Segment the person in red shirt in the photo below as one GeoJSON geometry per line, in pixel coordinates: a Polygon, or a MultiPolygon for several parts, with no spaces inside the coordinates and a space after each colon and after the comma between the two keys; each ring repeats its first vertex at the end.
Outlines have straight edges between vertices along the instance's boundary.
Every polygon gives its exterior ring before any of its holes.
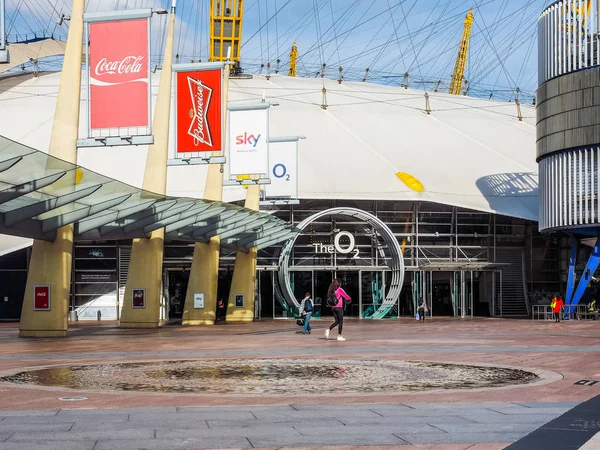
{"type": "Polygon", "coordinates": [[[561,296],[558,296],[558,299],[553,302],[554,304],[553,311],[556,323],[559,323],[562,310],[564,307],[564,303],[561,296]]]}

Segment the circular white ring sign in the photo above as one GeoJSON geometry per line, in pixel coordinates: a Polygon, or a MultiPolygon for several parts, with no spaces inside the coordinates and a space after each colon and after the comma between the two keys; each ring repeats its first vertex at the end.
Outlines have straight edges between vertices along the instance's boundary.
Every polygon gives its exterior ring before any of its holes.
{"type": "Polygon", "coordinates": [[[350,233],[346,231],[342,231],[335,235],[334,244],[336,251],[342,254],[347,254],[351,253],[354,249],[355,245],[355,240],[354,236],[350,233]],[[344,248],[340,243],[340,238],[345,235],[350,241],[347,247],[344,248]]]}

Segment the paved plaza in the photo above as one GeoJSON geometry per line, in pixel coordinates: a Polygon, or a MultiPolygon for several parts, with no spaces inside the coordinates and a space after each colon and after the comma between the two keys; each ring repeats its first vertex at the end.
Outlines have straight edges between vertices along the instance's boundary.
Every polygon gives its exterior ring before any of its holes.
{"type": "Polygon", "coordinates": [[[36,368],[70,365],[168,360],[221,359],[254,359],[422,361],[485,365],[523,369],[535,373],[539,379],[530,384],[486,389],[451,389],[422,392],[297,394],[172,394],[149,392],[104,392],[0,383],[0,450],[64,450],[240,448],[355,448],[361,446],[400,446],[417,449],[488,450],[505,448],[522,449],[600,449],[600,440],[595,436],[600,427],[600,383],[575,384],[583,380],[600,381],[600,325],[594,321],[553,322],[491,319],[457,320],[436,319],[421,325],[410,319],[383,321],[346,321],[346,342],[325,341],[322,333],[328,322],[314,321],[313,335],[301,336],[294,321],[264,321],[247,324],[188,328],[169,326],[154,330],[119,330],[115,324],[78,323],[70,329],[68,339],[18,339],[18,324],[0,324],[0,377],[36,368]],[[64,401],[63,397],[82,397],[86,400],[64,401]]]}

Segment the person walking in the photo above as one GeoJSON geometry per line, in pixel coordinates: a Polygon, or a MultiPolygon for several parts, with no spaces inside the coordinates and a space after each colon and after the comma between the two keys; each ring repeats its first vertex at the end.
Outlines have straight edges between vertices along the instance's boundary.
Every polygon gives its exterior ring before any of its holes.
{"type": "Polygon", "coordinates": [[[313,306],[313,302],[311,298],[311,295],[308,291],[305,296],[300,305],[299,312],[300,316],[304,318],[304,326],[302,334],[310,334],[311,332],[310,322],[312,315],[314,307],[313,306]]]}
{"type": "Polygon", "coordinates": [[[344,301],[351,302],[351,297],[346,293],[342,287],[339,279],[334,279],[329,287],[327,297],[327,305],[331,307],[334,318],[334,323],[330,325],[328,329],[325,330],[325,338],[329,340],[329,335],[331,330],[338,326],[338,334],[337,341],[343,341],[347,340],[342,336],[343,327],[344,301]]]}
{"type": "Polygon", "coordinates": [[[560,316],[562,311],[564,307],[564,303],[561,296],[559,295],[557,300],[553,301],[554,307],[553,305],[553,310],[555,321],[556,323],[560,323],[560,316]]]}
{"type": "Polygon", "coordinates": [[[425,321],[426,313],[430,312],[429,311],[427,304],[427,303],[424,298],[422,298],[418,310],[419,317],[419,321],[424,323],[425,321]]]}

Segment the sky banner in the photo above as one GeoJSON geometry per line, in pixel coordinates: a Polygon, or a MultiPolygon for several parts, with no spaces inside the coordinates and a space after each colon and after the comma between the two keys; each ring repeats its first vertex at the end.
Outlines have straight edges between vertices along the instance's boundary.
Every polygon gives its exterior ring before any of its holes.
{"type": "Polygon", "coordinates": [[[230,176],[245,175],[268,175],[269,167],[268,163],[269,157],[268,146],[268,118],[269,113],[268,104],[263,104],[259,107],[246,107],[241,105],[233,109],[229,107],[228,134],[228,146],[229,150],[227,162],[230,176]]]}
{"type": "Polygon", "coordinates": [[[186,71],[177,72],[176,81],[176,119],[177,153],[200,152],[210,151],[215,152],[222,152],[222,87],[223,79],[222,68],[217,69],[186,71]]]}
{"type": "Polygon", "coordinates": [[[269,138],[269,177],[271,180],[271,184],[265,186],[265,190],[267,198],[283,198],[298,199],[298,138],[269,138]]]}
{"type": "Polygon", "coordinates": [[[90,129],[100,129],[150,126],[149,121],[149,90],[150,68],[148,51],[149,45],[149,21],[146,18],[142,19],[89,23],[89,82],[90,104],[90,129]]]}

